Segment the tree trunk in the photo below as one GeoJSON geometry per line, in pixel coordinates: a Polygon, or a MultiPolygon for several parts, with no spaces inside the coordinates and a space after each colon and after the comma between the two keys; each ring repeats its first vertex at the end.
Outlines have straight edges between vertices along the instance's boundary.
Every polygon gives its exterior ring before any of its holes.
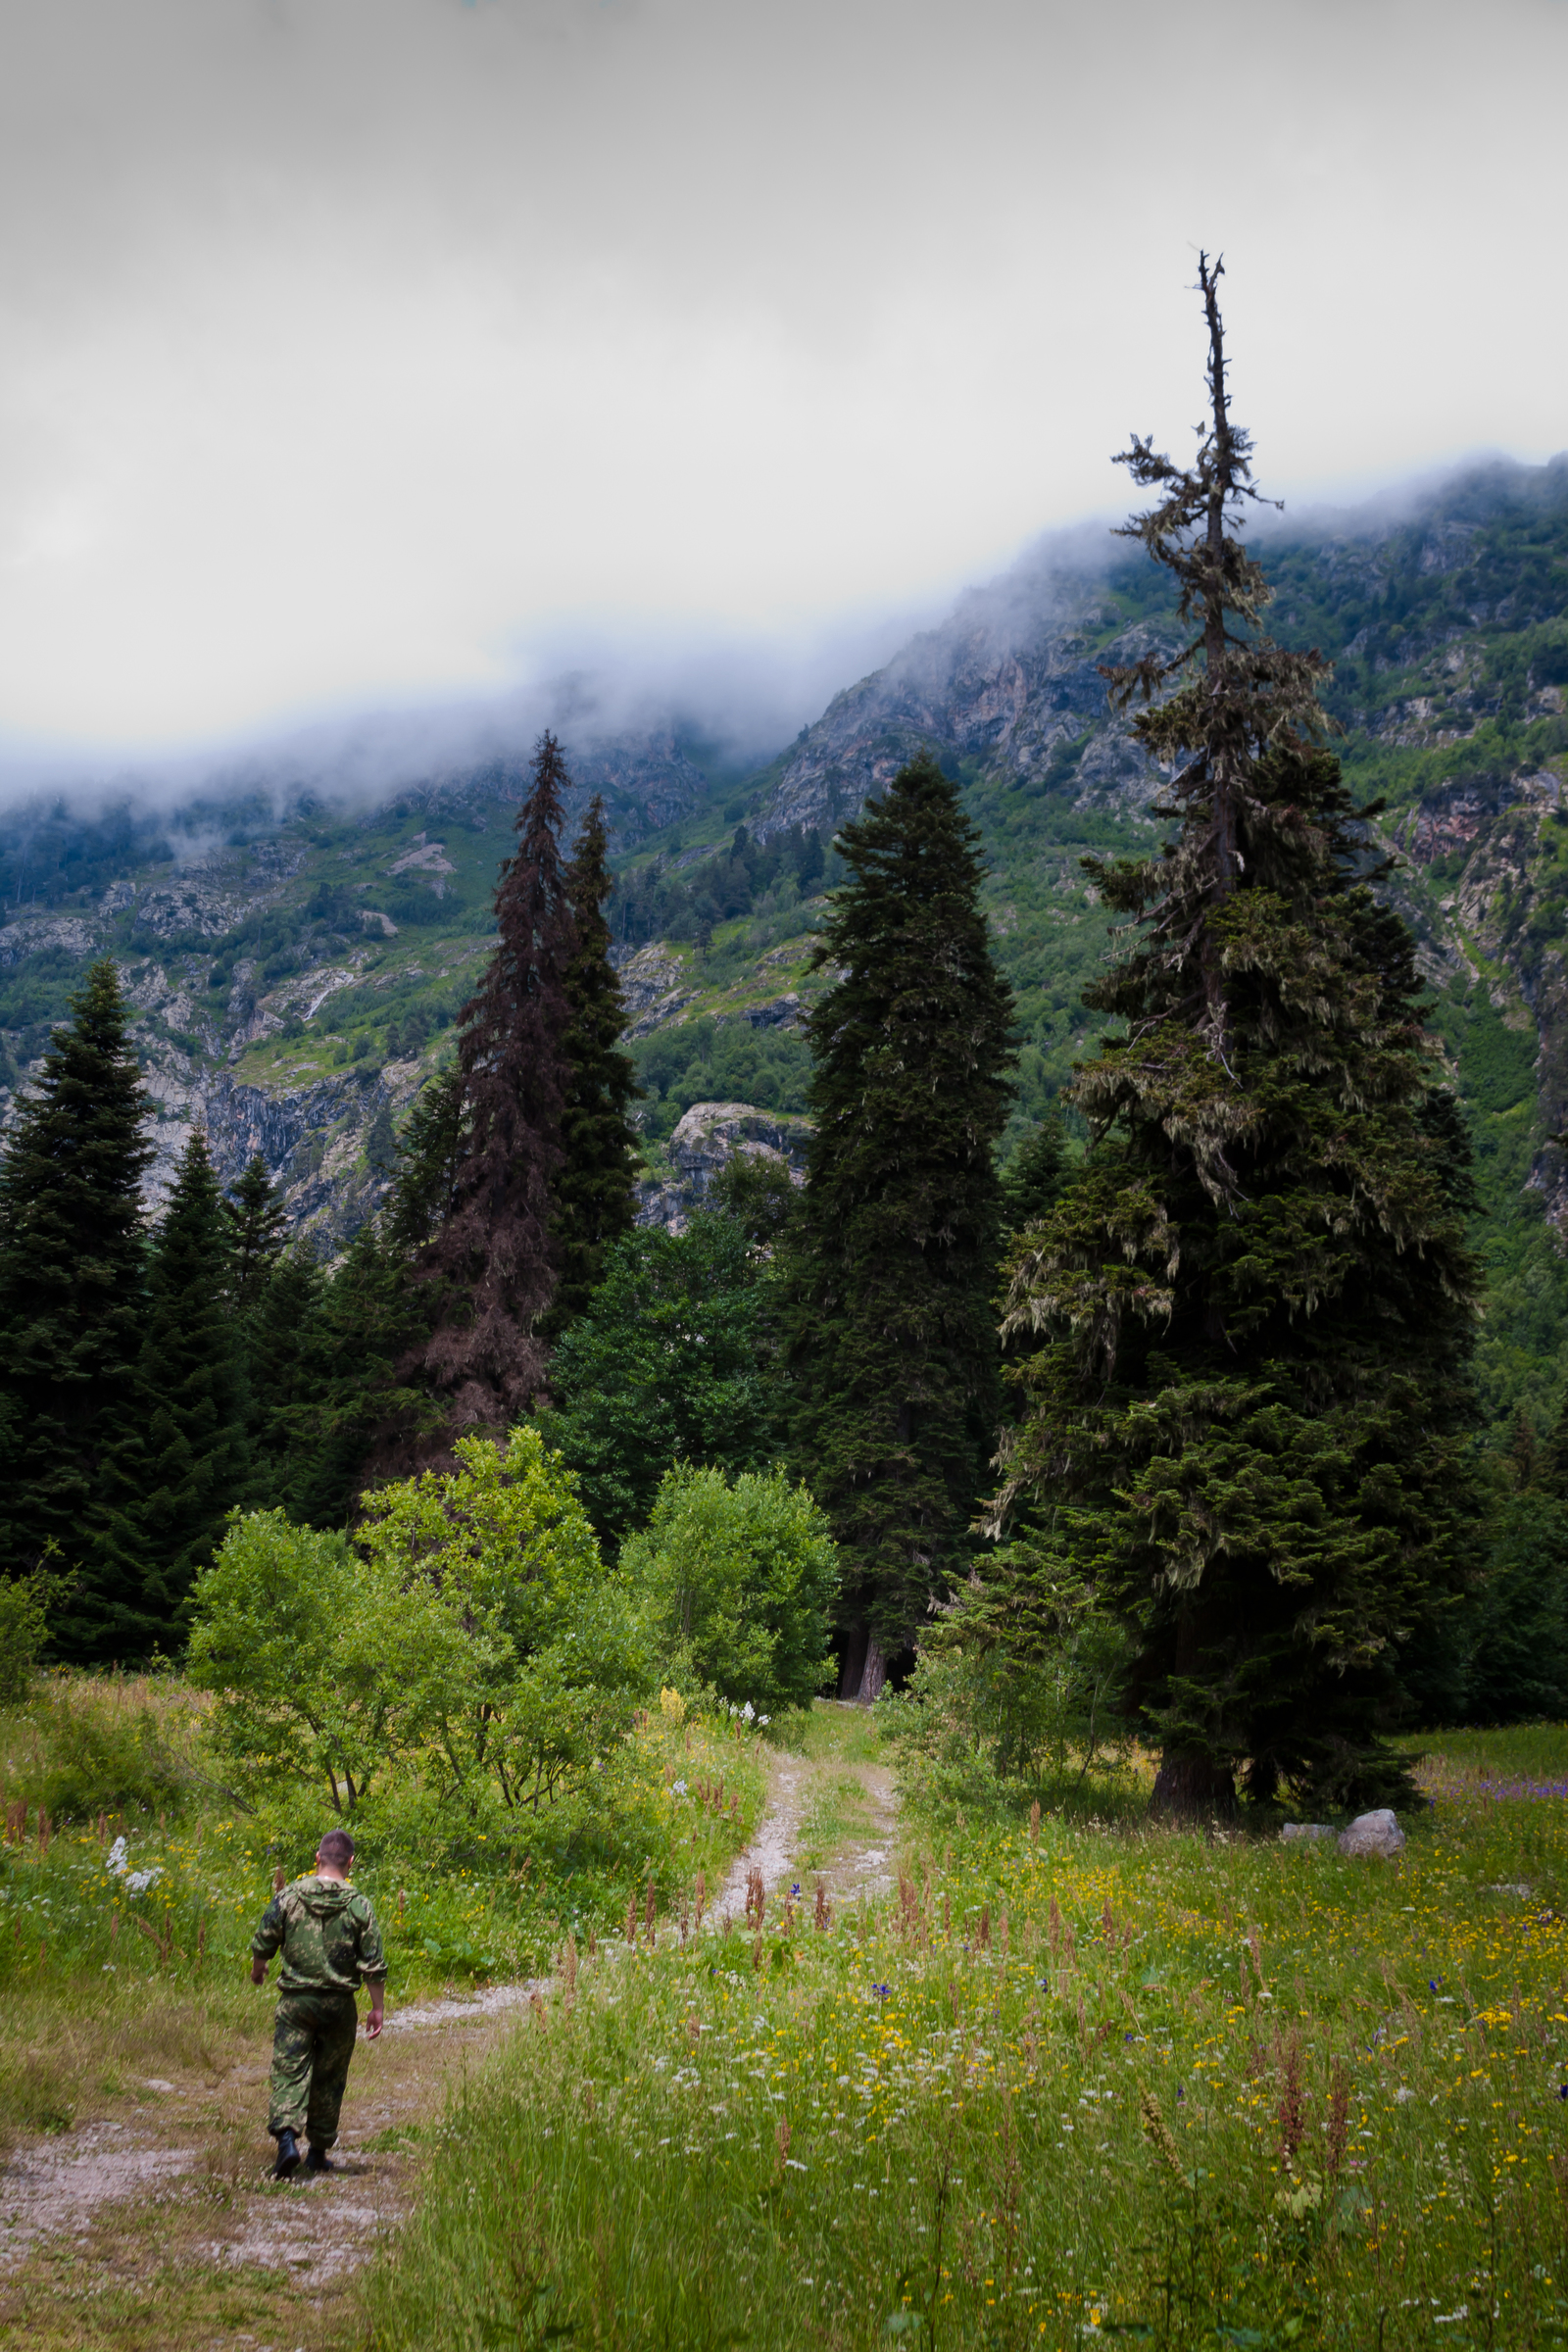
{"type": "Polygon", "coordinates": [[[869,1705],[879,1696],[885,1684],[889,1660],[889,1654],[875,1634],[871,1633],[868,1637],[862,1673],[858,1694],[858,1703],[869,1705]]]}
{"type": "Polygon", "coordinates": [[[864,1624],[850,1628],[846,1641],[839,1690],[840,1701],[853,1702],[858,1698],[870,1641],[869,1630],[864,1624]]]}
{"type": "Polygon", "coordinates": [[[1162,1756],[1151,1800],[1151,1810],[1177,1818],[1230,1818],[1237,1810],[1233,1773],[1207,1756],[1162,1756]]]}

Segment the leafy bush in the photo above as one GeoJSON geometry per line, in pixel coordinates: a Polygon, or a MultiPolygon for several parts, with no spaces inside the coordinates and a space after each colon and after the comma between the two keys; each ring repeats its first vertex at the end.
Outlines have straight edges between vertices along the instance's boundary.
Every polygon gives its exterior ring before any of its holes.
{"type": "Polygon", "coordinates": [[[505,1449],[476,1436],[458,1441],[458,1471],[425,1474],[370,1494],[355,1540],[293,1526],[279,1510],[237,1517],[216,1560],[197,1580],[189,1672],[198,1686],[219,1692],[215,1738],[265,1784],[297,1778],[301,1762],[338,1811],[351,1811],[401,1766],[470,1819],[490,1805],[535,1812],[625,1728],[648,1680],[639,1630],[622,1582],[606,1572],[569,1473],[531,1428],[514,1430],[505,1449]]]}
{"type": "Polygon", "coordinates": [[[0,1708],[23,1704],[31,1690],[38,1660],[47,1637],[48,1612],[59,1592],[58,1582],[43,1573],[25,1577],[0,1580],[0,1708]]]}
{"type": "Polygon", "coordinates": [[[769,1713],[808,1704],[829,1669],[831,1617],[838,1588],[837,1553],[824,1516],[804,1486],[792,1487],[781,1473],[741,1475],[729,1486],[721,1471],[684,1464],[664,1474],[648,1529],[628,1540],[622,1562],[643,1595],[664,1672],[715,1691],[731,1704],[750,1703],[769,1713]]]}
{"type": "Polygon", "coordinates": [[[688,1459],[736,1471],[761,1469],[772,1458],[781,1436],[763,1266],[736,1218],[699,1212],[680,1236],[648,1227],[626,1236],[610,1253],[604,1279],[585,1315],[561,1338],[551,1370],[557,1407],[544,1420],[545,1431],[578,1476],[593,1523],[612,1545],[648,1517],[662,1475],[673,1462],[688,1459]]]}

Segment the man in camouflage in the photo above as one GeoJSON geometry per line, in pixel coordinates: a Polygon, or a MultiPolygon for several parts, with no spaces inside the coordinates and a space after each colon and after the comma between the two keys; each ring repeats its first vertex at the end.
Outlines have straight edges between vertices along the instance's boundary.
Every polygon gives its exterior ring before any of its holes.
{"type": "Polygon", "coordinates": [[[270,1958],[281,1948],[282,1958],[270,2082],[269,2130],[277,2142],[275,2177],[286,2180],[300,2167],[299,2133],[308,2132],[307,2174],[327,2173],[359,2023],[355,1994],[363,1980],[369,1987],[371,2005],[367,2037],[376,2039],[382,2031],[386,1965],[381,1939],[369,1902],[349,1884],[355,1845],[346,1831],[332,1830],[321,1839],[314,1872],[277,1890],[251,1943],[253,1983],[265,1984],[270,1958]]]}

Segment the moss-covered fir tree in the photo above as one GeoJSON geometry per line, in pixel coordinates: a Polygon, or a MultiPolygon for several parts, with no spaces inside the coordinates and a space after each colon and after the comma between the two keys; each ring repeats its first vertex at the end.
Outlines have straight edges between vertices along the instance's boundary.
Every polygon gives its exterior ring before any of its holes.
{"type": "Polygon", "coordinates": [[[604,911],[614,887],[608,861],[603,801],[594,796],[564,876],[575,935],[562,980],[569,1013],[564,1041],[567,1077],[561,1122],[562,1164],[555,1180],[552,1231],[556,1257],[556,1293],[544,1326],[549,1337],[560,1333],[584,1311],[602,1277],[607,1250],[633,1226],[635,1215],[634,1176],[639,1160],[638,1138],[627,1113],[640,1092],[632,1059],[621,1047],[627,1016],[617,976],[610,958],[612,932],[604,911]]]}
{"type": "Polygon", "coordinates": [[[248,1448],[246,1397],[239,1326],[232,1310],[229,1222],[202,1131],[192,1133],[157,1231],[148,1268],[144,1332],[132,1387],[100,1478],[97,1540],[62,1622],[76,1655],[144,1657],[156,1646],[169,1651],[182,1640],[184,1604],[198,1568],[210,1561],[229,1509],[245,1498],[248,1448]]]}
{"type": "Polygon", "coordinates": [[[1464,1136],[1421,1012],[1410,936],[1375,897],[1367,829],[1323,743],[1320,658],[1273,645],[1258,626],[1270,591],[1231,525],[1250,488],[1250,438],[1230,421],[1217,276],[1204,259],[1199,272],[1207,328],[1210,420],[1187,469],[1136,439],[1122,462],[1158,501],[1127,527],[1174,576],[1193,640],[1174,660],[1107,673],[1114,699],[1143,701],[1134,731],[1171,777],[1162,810],[1175,831],[1158,858],[1092,869],[1137,938],[1088,999],[1117,1023],[1070,1089],[1094,1141],[1069,1196],[1018,1251],[1004,1328],[1024,1355],[1025,1405],[994,1517],[999,1528],[1021,1506],[1054,1528],[1134,1637],[1130,1700],[1161,1755],[1155,1802],[1186,1813],[1229,1809],[1239,1772],[1262,1799],[1286,1787],[1320,1805],[1367,1798],[1400,1786],[1383,1736],[1400,1715],[1400,1644],[1465,1574],[1475,1505],[1467,1367],[1478,1275],[1463,1237],[1469,1197],[1464,1136]]]}
{"type": "Polygon", "coordinates": [[[141,1342],[144,1260],[141,1180],[153,1157],[144,1123],[153,1108],[141,1085],[116,967],[108,958],[91,967],[69,1025],[55,1031],[39,1081],[22,1102],[0,1163],[0,1405],[6,1428],[5,1475],[0,1481],[0,1574],[27,1575],[49,1554],[66,1571],[80,1564],[105,1446],[128,1393],[141,1342]]]}
{"type": "Polygon", "coordinates": [[[837,839],[851,880],[834,897],[816,956],[842,973],[810,1014],[812,1134],[804,1200],[780,1250],[794,1412],[792,1450],[802,1473],[830,1514],[846,1571],[844,1695],[876,1696],[891,1657],[908,1643],[934,1593],[967,1564],[969,1521],[996,1437],[999,1356],[993,1308],[1002,1206],[993,1155],[1009,1106],[1011,998],[993,961],[979,892],[982,875],[975,832],[935,759],[919,757],[837,839]]]}

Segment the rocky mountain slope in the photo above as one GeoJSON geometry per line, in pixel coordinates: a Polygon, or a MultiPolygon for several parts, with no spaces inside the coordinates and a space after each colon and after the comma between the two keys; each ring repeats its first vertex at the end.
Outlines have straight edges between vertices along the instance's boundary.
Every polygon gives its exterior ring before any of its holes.
{"type": "MultiPolygon", "coordinates": [[[[833,701],[797,742],[750,779],[720,775],[671,730],[569,749],[580,797],[603,790],[616,830],[618,953],[645,1087],[646,1214],[677,1218],[697,1196],[710,1144],[746,1112],[797,1137],[808,1065],[800,1018],[826,977],[811,968],[812,928],[837,872],[831,835],[918,745],[932,745],[960,781],[989,852],[991,921],[1020,1009],[1019,1127],[1049,1103],[1093,1029],[1079,993],[1106,950],[1106,920],[1080,865],[1084,855],[1150,848],[1159,784],[1106,707],[1100,664],[1178,643],[1160,575],[1108,538],[1102,559],[1051,544],[833,701]]],[[[85,820],[44,806],[0,820],[0,1078],[11,1100],[90,955],[108,950],[124,965],[160,1123],[160,1180],[198,1116],[226,1173],[259,1148],[283,1184],[294,1221],[324,1250],[340,1248],[381,1195],[399,1117],[450,1040],[450,1024],[487,950],[490,893],[526,773],[518,757],[433,775],[352,812],[319,788],[214,789],[163,817],[126,806],[85,820]]],[[[1568,1120],[1568,458],[1542,468],[1481,466],[1405,506],[1266,534],[1275,632],[1335,662],[1330,700],[1351,782],[1385,804],[1377,822],[1395,864],[1383,883],[1416,929],[1442,1031],[1475,1132],[1492,1295],[1482,1370],[1490,1412],[1523,1400],[1544,1419],[1568,1382],[1568,1153],[1555,1142],[1568,1120]]]]}

